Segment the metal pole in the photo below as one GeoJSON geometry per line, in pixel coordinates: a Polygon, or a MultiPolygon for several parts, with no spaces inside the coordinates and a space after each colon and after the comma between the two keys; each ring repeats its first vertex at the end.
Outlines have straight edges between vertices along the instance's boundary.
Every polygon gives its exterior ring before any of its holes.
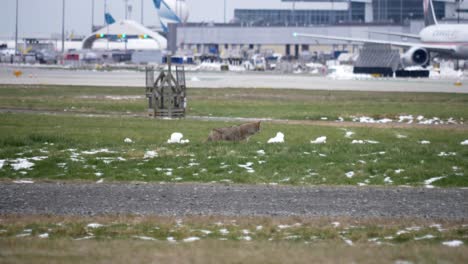
{"type": "Polygon", "coordinates": [[[18,52],[18,24],[19,4],[18,5],[19,0],[16,0],[16,16],[15,33],[15,56],[18,52]]]}
{"type": "Polygon", "coordinates": [[[95,4],[95,0],[92,0],[91,16],[92,32],[94,32],[94,12],[95,14],[94,10],[95,4]]]}
{"type": "Polygon", "coordinates": [[[144,0],[141,0],[141,23],[143,26],[144,22],[144,0]]]}
{"type": "Polygon", "coordinates": [[[61,1],[63,2],[62,15],[62,54],[64,54],[65,48],[65,0],[61,1]]]}
{"type": "Polygon", "coordinates": [[[129,19],[128,18],[128,0],[124,0],[125,4],[125,20],[129,19]]]}

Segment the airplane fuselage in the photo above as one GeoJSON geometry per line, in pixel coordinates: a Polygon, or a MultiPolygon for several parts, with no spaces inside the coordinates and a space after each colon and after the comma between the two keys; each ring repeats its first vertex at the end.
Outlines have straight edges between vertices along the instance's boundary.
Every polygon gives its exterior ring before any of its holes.
{"type": "Polygon", "coordinates": [[[455,52],[451,55],[457,58],[462,59],[468,59],[468,26],[465,24],[439,24],[426,27],[420,33],[421,42],[425,44],[432,44],[452,46],[455,47],[455,52]]]}

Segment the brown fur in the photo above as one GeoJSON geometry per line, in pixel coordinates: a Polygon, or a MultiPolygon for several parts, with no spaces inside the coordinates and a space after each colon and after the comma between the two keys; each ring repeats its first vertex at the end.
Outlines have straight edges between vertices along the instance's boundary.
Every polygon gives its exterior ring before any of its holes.
{"type": "Polygon", "coordinates": [[[217,128],[212,130],[207,140],[208,141],[238,141],[247,140],[253,135],[260,131],[260,122],[251,122],[253,123],[248,123],[237,126],[234,126],[222,128],[217,128]]]}

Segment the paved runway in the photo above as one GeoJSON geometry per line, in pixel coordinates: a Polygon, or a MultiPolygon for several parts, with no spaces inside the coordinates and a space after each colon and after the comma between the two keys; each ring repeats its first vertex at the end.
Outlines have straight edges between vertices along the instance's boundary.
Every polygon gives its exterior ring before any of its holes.
{"type": "MultiPolygon", "coordinates": [[[[415,92],[435,92],[458,93],[468,93],[468,79],[460,88],[454,85],[455,79],[379,79],[357,80],[335,80],[324,77],[301,75],[247,72],[241,73],[225,72],[188,72],[186,77],[188,87],[203,88],[276,88],[318,90],[337,90],[415,92]]],[[[100,71],[72,70],[37,68],[17,68],[7,65],[0,65],[0,84],[33,84],[56,85],[114,86],[144,87],[145,81],[145,72],[119,71],[104,72],[100,71]],[[14,77],[13,72],[16,68],[22,70],[24,74],[19,78],[14,77]]]]}
{"type": "Polygon", "coordinates": [[[127,214],[175,216],[193,215],[238,216],[294,216],[388,218],[429,218],[459,220],[468,219],[468,189],[447,189],[352,187],[326,187],[322,186],[308,187],[274,186],[256,185],[252,186],[238,185],[184,184],[146,184],[140,185],[124,183],[118,184],[31,183],[26,184],[0,183],[0,214],[27,214],[78,215],[127,214]]]}

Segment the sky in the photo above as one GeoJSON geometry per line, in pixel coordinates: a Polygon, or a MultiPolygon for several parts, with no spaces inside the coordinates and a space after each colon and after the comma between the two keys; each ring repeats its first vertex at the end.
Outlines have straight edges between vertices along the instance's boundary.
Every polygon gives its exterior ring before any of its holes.
{"type": "MultiPolygon", "coordinates": [[[[18,29],[20,38],[25,36],[44,37],[49,37],[53,33],[58,34],[61,32],[62,22],[62,0],[19,0],[19,16],[18,29]]],[[[66,19],[65,28],[68,33],[72,32],[76,35],[86,35],[91,33],[91,14],[92,0],[65,0],[66,4],[66,19]]],[[[189,22],[198,22],[207,21],[223,22],[224,18],[224,0],[186,0],[190,13],[189,22]]],[[[2,4],[0,10],[0,39],[14,38],[15,28],[15,24],[16,0],[1,0],[2,4]]],[[[234,13],[234,8],[244,6],[251,6],[253,2],[256,6],[263,6],[266,0],[226,0],[227,14],[227,21],[232,20],[234,13]]],[[[158,24],[156,12],[152,0],[143,0],[144,12],[144,25],[154,25],[158,24]]],[[[110,13],[114,16],[116,20],[125,18],[124,0],[107,0],[110,13]]],[[[95,24],[103,24],[104,11],[104,0],[95,0],[95,24]]],[[[133,6],[132,19],[140,21],[141,13],[141,0],[128,0],[133,6]]],[[[273,0],[279,3],[281,0],[273,0]]]]}

